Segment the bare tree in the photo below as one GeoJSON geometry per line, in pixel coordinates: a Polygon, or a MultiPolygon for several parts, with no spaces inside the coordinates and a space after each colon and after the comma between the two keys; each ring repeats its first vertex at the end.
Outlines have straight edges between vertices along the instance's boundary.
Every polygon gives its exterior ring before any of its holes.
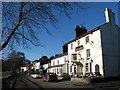
{"type": "Polygon", "coordinates": [[[73,9],[83,9],[83,8],[79,6],[79,3],[75,3],[61,2],[53,2],[55,3],[49,2],[3,2],[2,5],[3,6],[2,9],[2,42],[3,42],[1,47],[2,47],[1,51],[3,49],[7,47],[5,46],[10,46],[12,47],[14,45],[23,45],[23,47],[27,47],[28,45],[28,43],[30,43],[36,46],[42,46],[39,40],[38,36],[41,31],[42,33],[42,30],[46,30],[50,35],[50,32],[47,26],[47,24],[50,24],[56,27],[58,22],[55,12],[56,14],[56,12],[66,16],[69,18],[70,18],[70,14],[73,9]],[[37,28],[37,30],[34,29],[37,28]]]}

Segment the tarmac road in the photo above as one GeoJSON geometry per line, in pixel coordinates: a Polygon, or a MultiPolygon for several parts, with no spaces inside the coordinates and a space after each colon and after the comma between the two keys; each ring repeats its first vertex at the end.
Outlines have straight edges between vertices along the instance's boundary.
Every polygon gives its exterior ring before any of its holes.
{"type": "Polygon", "coordinates": [[[26,75],[19,75],[19,78],[18,76],[13,87],[14,88],[23,88],[28,90],[32,88],[39,88],[39,90],[40,90],[44,89],[39,85],[38,85],[35,83],[29,80],[26,75]]]}
{"type": "Polygon", "coordinates": [[[90,90],[105,90],[103,89],[107,90],[105,89],[110,90],[108,89],[112,90],[110,89],[116,90],[120,90],[120,81],[105,82],[99,83],[93,83],[86,85],[80,84],[82,85],[78,84],[80,85],[74,85],[71,81],[67,81],[53,82],[44,82],[43,79],[34,79],[27,75],[19,75],[19,77],[17,77],[16,81],[13,87],[13,88],[17,88],[30,89],[34,90],[33,88],[41,90],[45,89],[43,90],[47,89],[49,90],[51,87],[51,89],[55,88],[59,89],[58,88],[62,89],[63,87],[63,90],[69,89],[73,90],[76,89],[74,90],[79,89],[84,89],[82,88],[86,89],[87,87],[87,90],[89,89],[90,90]]]}

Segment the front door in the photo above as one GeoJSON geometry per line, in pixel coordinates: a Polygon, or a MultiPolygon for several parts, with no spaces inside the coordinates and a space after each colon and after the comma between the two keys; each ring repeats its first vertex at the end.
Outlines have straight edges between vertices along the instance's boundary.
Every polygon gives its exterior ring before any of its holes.
{"type": "Polygon", "coordinates": [[[76,74],[76,66],[74,66],[74,74],[76,74]]]}
{"type": "Polygon", "coordinates": [[[99,65],[97,63],[95,66],[95,72],[99,72],[99,65]]]}
{"type": "Polygon", "coordinates": [[[77,73],[79,74],[83,73],[83,67],[81,65],[77,65],[77,73]]]}

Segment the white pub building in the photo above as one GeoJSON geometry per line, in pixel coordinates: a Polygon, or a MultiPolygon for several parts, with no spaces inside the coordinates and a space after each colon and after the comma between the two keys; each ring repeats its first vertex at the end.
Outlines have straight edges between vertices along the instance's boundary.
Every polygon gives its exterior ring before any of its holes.
{"type": "Polygon", "coordinates": [[[76,34],[76,38],[63,45],[63,53],[66,52],[68,52],[68,60],[67,62],[69,66],[69,71],[67,72],[71,75],[80,74],[82,73],[83,74],[91,72],[100,72],[104,77],[119,76],[120,76],[120,29],[116,23],[115,20],[115,14],[110,9],[106,8],[105,15],[106,19],[106,23],[95,28],[87,32],[87,30],[85,27],[76,25],[75,30],[76,34]]]}

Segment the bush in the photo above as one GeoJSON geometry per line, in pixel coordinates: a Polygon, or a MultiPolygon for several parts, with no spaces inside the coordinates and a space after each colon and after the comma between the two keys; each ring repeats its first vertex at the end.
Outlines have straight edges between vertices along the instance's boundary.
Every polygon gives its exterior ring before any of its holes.
{"type": "Polygon", "coordinates": [[[101,72],[95,72],[94,75],[91,71],[90,73],[84,73],[86,74],[82,77],[85,78],[102,78],[103,76],[99,73],[101,72]]]}
{"type": "Polygon", "coordinates": [[[95,73],[94,77],[97,78],[102,78],[103,76],[99,73],[101,72],[95,72],[95,73]]]}

